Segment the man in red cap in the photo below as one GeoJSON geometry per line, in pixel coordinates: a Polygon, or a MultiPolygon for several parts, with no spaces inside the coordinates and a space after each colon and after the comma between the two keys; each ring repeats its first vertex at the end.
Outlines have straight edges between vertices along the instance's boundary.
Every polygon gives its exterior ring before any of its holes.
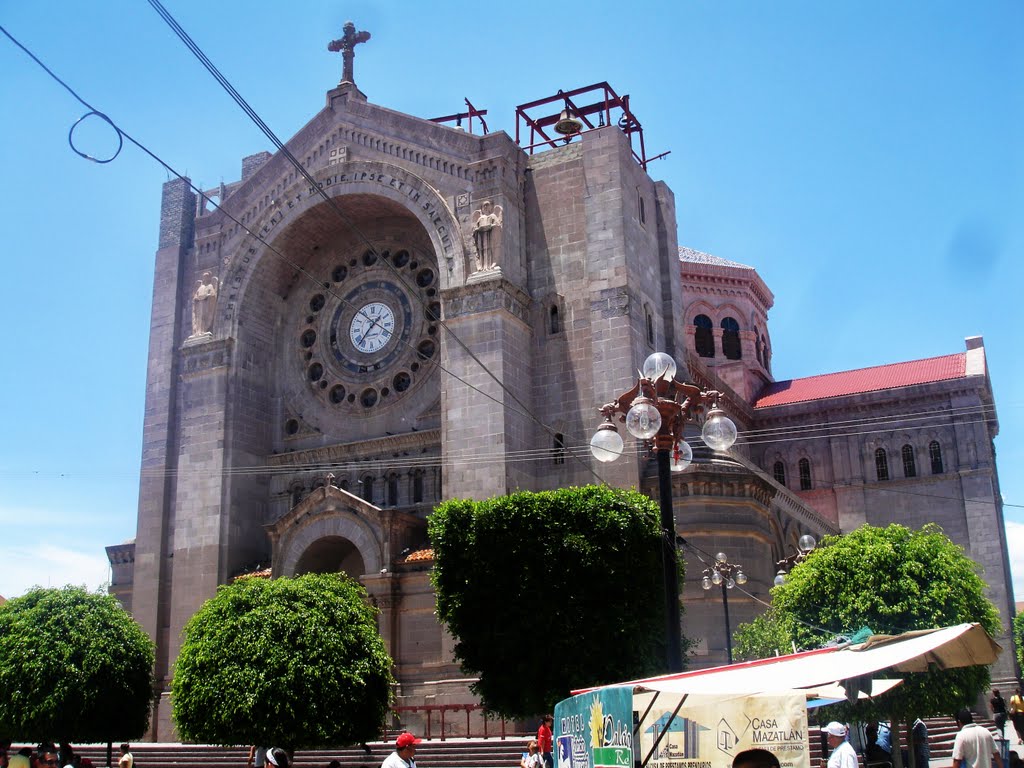
{"type": "Polygon", "coordinates": [[[402,732],[397,738],[395,743],[396,749],[382,763],[381,768],[416,768],[414,757],[417,744],[421,741],[412,734],[407,732],[402,732]]]}

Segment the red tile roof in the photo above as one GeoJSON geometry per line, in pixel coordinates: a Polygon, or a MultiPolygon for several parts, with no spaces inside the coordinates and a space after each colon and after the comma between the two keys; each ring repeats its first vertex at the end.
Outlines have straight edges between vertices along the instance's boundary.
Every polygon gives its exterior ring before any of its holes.
{"type": "Polygon", "coordinates": [[[769,384],[761,393],[753,404],[756,409],[902,387],[966,377],[966,352],[950,355],[796,379],[769,384]]]}
{"type": "Polygon", "coordinates": [[[402,561],[406,563],[415,562],[425,562],[434,560],[434,553],[432,547],[411,552],[406,558],[402,561]]]}
{"type": "Polygon", "coordinates": [[[234,577],[233,581],[237,582],[238,581],[250,579],[270,579],[272,576],[272,570],[268,566],[268,568],[240,574],[234,577]]]}

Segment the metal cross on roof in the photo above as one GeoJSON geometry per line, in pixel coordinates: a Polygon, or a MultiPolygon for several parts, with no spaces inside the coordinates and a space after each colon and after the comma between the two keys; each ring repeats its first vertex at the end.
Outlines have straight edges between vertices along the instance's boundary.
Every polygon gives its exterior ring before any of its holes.
{"type": "Polygon", "coordinates": [[[331,52],[341,52],[343,59],[343,72],[339,85],[347,82],[354,85],[353,65],[354,55],[354,48],[357,44],[364,43],[370,39],[371,33],[364,31],[356,32],[354,23],[348,20],[344,25],[342,38],[330,42],[327,49],[331,52]]]}

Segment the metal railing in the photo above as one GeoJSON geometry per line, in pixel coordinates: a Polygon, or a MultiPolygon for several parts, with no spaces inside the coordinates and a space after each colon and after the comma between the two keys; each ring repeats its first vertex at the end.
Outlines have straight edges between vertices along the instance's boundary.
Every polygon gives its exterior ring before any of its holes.
{"type": "Polygon", "coordinates": [[[486,739],[492,736],[504,740],[510,736],[521,737],[519,732],[509,733],[506,718],[488,712],[479,704],[425,704],[392,707],[397,724],[388,731],[403,730],[403,720],[405,715],[422,715],[423,723],[421,734],[422,738],[433,739],[434,722],[437,721],[439,732],[438,740],[443,741],[448,737],[471,738],[478,736],[486,739]],[[465,716],[465,732],[449,732],[448,725],[455,731],[460,730],[462,712],[465,716]],[[478,725],[478,731],[474,733],[474,724],[478,725]],[[488,728],[489,721],[494,724],[488,728]],[[493,729],[497,725],[497,732],[493,729]]]}

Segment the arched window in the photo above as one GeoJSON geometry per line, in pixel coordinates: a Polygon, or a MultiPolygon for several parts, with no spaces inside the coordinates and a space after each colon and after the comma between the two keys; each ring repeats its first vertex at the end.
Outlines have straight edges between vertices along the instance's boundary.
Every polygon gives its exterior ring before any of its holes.
{"type": "Polygon", "coordinates": [[[759,364],[764,365],[762,353],[763,344],[762,343],[761,336],[756,326],[754,330],[755,336],[755,353],[756,359],[759,364]]]}
{"type": "Polygon", "coordinates": [[[413,474],[412,489],[413,503],[419,503],[423,502],[424,492],[424,474],[423,470],[416,470],[413,474]]]}
{"type": "Polygon", "coordinates": [[[937,441],[932,441],[929,445],[929,454],[932,474],[942,474],[944,471],[941,448],[937,441]]]}
{"type": "Polygon", "coordinates": [[[398,475],[391,473],[387,479],[387,505],[393,507],[398,505],[398,490],[399,484],[398,479],[398,475]]]}
{"type": "Polygon", "coordinates": [[[723,353],[726,358],[732,360],[740,360],[742,355],[739,333],[739,323],[733,317],[726,317],[721,322],[721,326],[723,330],[723,336],[722,341],[723,353]]]}
{"type": "Polygon", "coordinates": [[[297,506],[302,500],[304,488],[300,483],[295,483],[290,490],[291,507],[297,506]]]}
{"type": "Polygon", "coordinates": [[[374,480],[372,476],[367,475],[362,478],[360,484],[360,494],[363,499],[371,503],[373,502],[374,484],[374,480]]]}
{"type": "Polygon", "coordinates": [[[885,450],[882,448],[878,448],[875,452],[876,475],[878,481],[885,481],[889,479],[889,473],[887,456],[885,450]]]}
{"type": "Polygon", "coordinates": [[[916,464],[913,447],[906,443],[901,450],[902,461],[903,463],[904,476],[909,478],[916,477],[916,464]]]}
{"type": "Polygon", "coordinates": [[[786,484],[786,476],[785,467],[782,461],[776,461],[773,466],[773,474],[774,478],[780,485],[785,486],[786,484]]]}
{"type": "Polygon", "coordinates": [[[645,311],[646,319],[647,341],[649,345],[653,346],[655,342],[654,335],[653,317],[649,309],[645,311]]]}
{"type": "Polygon", "coordinates": [[[556,465],[561,465],[565,463],[565,454],[564,437],[563,433],[556,433],[554,437],[553,453],[553,463],[556,465]]]}
{"type": "Polygon", "coordinates": [[[811,481],[811,469],[809,460],[806,458],[801,458],[798,464],[800,488],[802,490],[810,490],[812,486],[811,481]]]}
{"type": "Polygon", "coordinates": [[[698,355],[702,357],[710,358],[714,358],[715,352],[713,333],[713,322],[708,316],[703,314],[695,317],[694,324],[696,329],[695,334],[695,348],[698,355]]]}
{"type": "Polygon", "coordinates": [[[762,335],[761,339],[762,343],[762,362],[764,367],[769,374],[771,373],[771,354],[769,345],[766,337],[762,335]]]}
{"type": "Polygon", "coordinates": [[[561,329],[560,324],[559,311],[557,305],[552,305],[549,311],[549,331],[551,334],[555,334],[559,333],[561,329]]]}

